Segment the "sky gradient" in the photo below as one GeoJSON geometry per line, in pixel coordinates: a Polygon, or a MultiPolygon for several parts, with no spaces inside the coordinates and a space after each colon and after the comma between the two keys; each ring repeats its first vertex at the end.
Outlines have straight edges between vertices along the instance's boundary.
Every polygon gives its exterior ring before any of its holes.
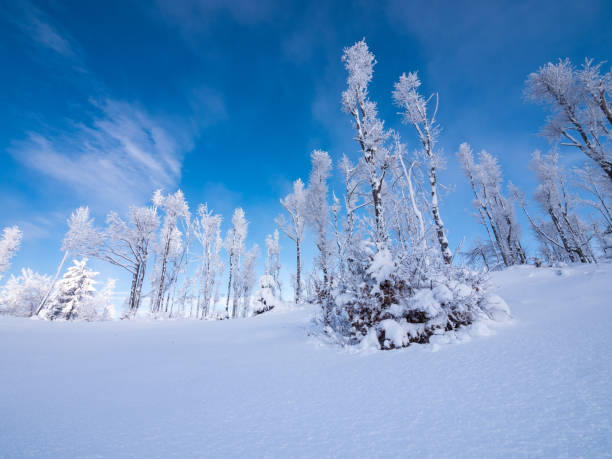
{"type": "MultiPolygon", "coordinates": [[[[465,234],[469,239],[479,230],[471,214],[471,195],[454,156],[460,143],[467,140],[477,152],[483,148],[499,157],[506,177],[530,193],[535,182],[526,165],[533,150],[551,147],[538,133],[546,114],[542,108],[523,99],[525,77],[544,63],[568,56],[576,64],[591,56],[597,61],[609,59],[612,49],[612,2],[606,1],[512,1],[422,2],[394,1],[368,2],[182,1],[177,0],[84,2],[80,1],[31,2],[2,0],[0,12],[0,198],[0,227],[18,223],[24,231],[23,247],[13,263],[12,273],[26,266],[49,274],[55,269],[66,218],[78,206],[88,204],[100,225],[109,210],[124,211],[131,204],[145,204],[156,187],[171,191],[181,187],[193,208],[203,201],[225,217],[224,230],[235,206],[243,206],[251,223],[248,244],[264,245],[265,235],[274,230],[273,218],[282,210],[278,200],[290,191],[292,180],[308,177],[310,152],[316,148],[327,150],[335,161],[344,153],[355,159],[358,153],[349,118],[340,111],[340,96],[347,78],[340,59],[343,48],[365,37],[377,60],[371,93],[387,126],[397,129],[410,149],[418,147],[413,132],[401,123],[391,102],[392,86],[402,72],[418,70],[426,92],[440,92],[441,145],[448,160],[440,181],[451,188],[443,197],[442,210],[453,249],[465,234]]],[[[283,262],[293,268],[293,246],[284,238],[283,262]]],[[[582,159],[566,152],[567,161],[582,159]]]]}

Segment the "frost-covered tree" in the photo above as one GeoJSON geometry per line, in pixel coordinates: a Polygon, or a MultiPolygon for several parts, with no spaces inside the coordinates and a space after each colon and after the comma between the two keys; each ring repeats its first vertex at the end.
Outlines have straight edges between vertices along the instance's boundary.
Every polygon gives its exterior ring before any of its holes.
{"type": "Polygon", "coordinates": [[[244,209],[240,208],[236,208],[232,217],[232,226],[228,231],[225,239],[224,246],[229,256],[228,271],[228,283],[226,301],[226,317],[230,318],[229,307],[230,296],[233,288],[233,315],[237,312],[240,288],[237,282],[237,277],[240,266],[241,258],[244,252],[244,246],[248,230],[248,223],[245,217],[244,209]]]}
{"type": "Polygon", "coordinates": [[[69,267],[67,271],[57,285],[57,291],[49,307],[47,316],[50,320],[61,319],[69,320],[78,319],[90,320],[95,317],[94,286],[96,282],[94,278],[98,273],[88,269],[86,265],[87,259],[85,258],[81,260],[73,260],[73,266],[69,267]]]}
{"type": "Polygon", "coordinates": [[[421,83],[416,72],[412,72],[407,75],[402,74],[393,91],[394,102],[402,109],[402,119],[403,123],[412,125],[415,129],[422,146],[422,155],[427,165],[428,175],[431,194],[430,206],[441,254],[445,263],[450,264],[452,260],[452,255],[447,238],[444,224],[440,214],[437,171],[443,165],[443,160],[436,147],[440,130],[437,120],[438,102],[438,93],[433,94],[426,99],[419,91],[421,83]]]}
{"type": "Polygon", "coordinates": [[[131,276],[131,283],[126,318],[136,314],[141,303],[142,291],[150,253],[155,240],[156,232],[160,223],[156,205],[140,207],[132,206],[129,210],[127,220],[122,219],[116,212],[109,212],[106,221],[107,227],[99,233],[102,243],[88,248],[81,254],[100,259],[126,270],[131,276]]]}
{"type": "Polygon", "coordinates": [[[302,181],[299,179],[293,183],[293,192],[280,201],[289,216],[289,221],[282,215],[276,218],[276,222],[281,231],[296,244],[296,272],[294,286],[295,295],[294,298],[296,303],[300,302],[302,298],[302,267],[301,254],[302,244],[306,222],[306,190],[302,181]]]}
{"type": "Polygon", "coordinates": [[[342,105],[343,111],[351,116],[356,133],[356,139],[360,146],[363,169],[370,191],[375,223],[374,239],[377,246],[382,247],[386,246],[388,235],[385,224],[383,195],[385,178],[392,163],[392,157],[387,142],[390,133],[384,129],[384,125],[378,116],[376,103],[369,98],[368,88],[373,76],[373,69],[376,62],[374,56],[369,50],[365,40],[361,40],[350,47],[344,49],[342,60],[348,73],[347,88],[342,94],[342,105]]]}
{"type": "Polygon", "coordinates": [[[330,295],[322,300],[321,319],[325,332],[342,343],[390,349],[406,346],[415,342],[428,342],[431,336],[444,333],[472,323],[477,320],[508,312],[503,302],[487,292],[485,280],[480,273],[451,264],[452,258],[438,206],[437,171],[442,160],[436,149],[437,134],[436,107],[429,113],[428,104],[438,101],[435,96],[425,100],[418,92],[420,82],[415,74],[403,75],[395,86],[394,100],[402,109],[405,122],[413,125],[419,135],[422,148],[415,160],[406,162],[405,149],[397,133],[385,130],[376,113],[376,104],[369,99],[367,87],[371,80],[374,57],[363,41],[345,50],[343,59],[349,72],[349,89],[343,93],[343,109],[352,115],[361,149],[359,160],[354,164],[346,158],[340,163],[345,181],[344,214],[344,235],[340,229],[340,200],[335,198],[332,210],[338,257],[342,261],[330,295]],[[426,179],[429,183],[425,192],[423,173],[415,173],[421,164],[427,166],[426,179]],[[434,234],[429,242],[430,227],[434,234]],[[373,217],[367,212],[374,207],[373,217]]]}
{"type": "Polygon", "coordinates": [[[332,247],[332,241],[329,237],[330,227],[330,210],[328,200],[328,180],[331,172],[332,162],[328,153],[320,150],[314,150],[311,156],[312,167],[307,190],[306,203],[306,215],[307,221],[312,228],[315,238],[315,242],[318,252],[314,265],[319,269],[322,275],[322,284],[316,287],[317,295],[329,295],[333,275],[331,271],[332,266],[331,259],[333,254],[332,247]]]}
{"type": "Polygon", "coordinates": [[[197,277],[196,317],[204,318],[208,316],[214,296],[215,289],[219,279],[223,272],[223,264],[220,258],[220,253],[223,243],[221,236],[221,230],[222,216],[213,213],[208,207],[207,204],[199,205],[197,218],[194,223],[193,228],[194,235],[201,247],[197,277]]]}
{"type": "Polygon", "coordinates": [[[153,290],[152,309],[153,313],[167,312],[170,295],[175,284],[183,262],[186,258],[185,253],[187,245],[183,243],[183,234],[187,232],[189,223],[191,219],[188,205],[181,190],[163,197],[160,190],[154,195],[154,206],[163,209],[165,214],[156,251],[156,269],[153,281],[153,290]],[[183,231],[178,227],[182,223],[183,231]]]}
{"type": "Polygon", "coordinates": [[[8,270],[12,259],[19,249],[22,237],[22,233],[18,226],[13,226],[11,227],[7,227],[3,229],[0,239],[0,279],[2,278],[2,274],[8,270]]]}
{"type": "Polygon", "coordinates": [[[279,243],[279,233],[276,229],[273,234],[266,237],[266,250],[265,271],[265,275],[270,276],[271,280],[265,284],[271,284],[270,287],[274,296],[281,300],[281,289],[282,287],[280,279],[280,271],[281,267],[280,256],[281,247],[279,243]]]}
{"type": "Polygon", "coordinates": [[[579,203],[594,211],[594,215],[592,215],[593,227],[603,253],[606,258],[612,258],[612,185],[602,173],[594,167],[587,165],[580,168],[576,168],[572,171],[575,178],[574,182],[577,188],[585,192],[578,200],[579,203]]]}
{"type": "Polygon", "coordinates": [[[490,241],[494,246],[497,254],[506,266],[527,263],[526,255],[520,240],[520,227],[516,219],[513,203],[502,195],[502,173],[497,159],[483,150],[479,155],[479,162],[476,161],[468,143],[462,143],[459,150],[458,157],[465,174],[468,178],[475,198],[474,205],[478,212],[477,217],[480,223],[484,226],[490,241]]]}
{"type": "Polygon", "coordinates": [[[555,64],[550,62],[528,76],[526,83],[526,95],[534,101],[548,105],[552,112],[548,120],[543,133],[553,141],[560,141],[562,145],[577,148],[597,164],[610,183],[612,182],[612,103],[610,99],[612,92],[612,71],[602,73],[602,63],[594,65],[592,60],[587,59],[580,69],[575,68],[569,59],[564,59],[555,64]]]}
{"type": "Polygon", "coordinates": [[[106,321],[116,319],[116,313],[113,301],[113,298],[115,294],[116,279],[109,278],[103,288],[97,293],[95,298],[96,310],[99,315],[100,319],[106,321]]]}
{"type": "Polygon", "coordinates": [[[257,244],[254,244],[252,248],[245,253],[241,266],[237,273],[235,283],[237,287],[238,302],[236,302],[233,313],[233,317],[236,318],[241,315],[244,317],[248,314],[250,306],[251,294],[256,281],[255,264],[259,252],[259,248],[257,244]]]}
{"type": "Polygon", "coordinates": [[[560,260],[567,261],[589,263],[596,261],[590,245],[591,236],[588,227],[574,211],[575,198],[571,194],[567,186],[566,180],[567,174],[559,163],[559,156],[555,153],[544,156],[537,150],[533,156],[530,166],[534,171],[539,182],[534,197],[543,211],[550,220],[546,222],[539,221],[528,212],[524,196],[516,187],[510,186],[515,198],[525,213],[534,231],[545,247],[544,255],[548,255],[555,260],[560,259],[559,254],[564,254],[560,260]]]}
{"type": "Polygon", "coordinates": [[[18,316],[29,317],[36,314],[39,306],[51,288],[52,281],[51,277],[37,273],[28,268],[21,270],[21,274],[18,276],[11,275],[0,291],[0,312],[18,316]]]}
{"type": "Polygon", "coordinates": [[[87,253],[93,248],[100,246],[103,242],[103,238],[98,230],[95,229],[88,207],[80,207],[73,212],[68,220],[68,230],[64,237],[62,244],[62,250],[64,254],[54,277],[49,285],[49,289],[42,299],[36,311],[36,315],[39,315],[45,308],[65,263],[70,254],[74,254],[78,255],[87,253]]]}

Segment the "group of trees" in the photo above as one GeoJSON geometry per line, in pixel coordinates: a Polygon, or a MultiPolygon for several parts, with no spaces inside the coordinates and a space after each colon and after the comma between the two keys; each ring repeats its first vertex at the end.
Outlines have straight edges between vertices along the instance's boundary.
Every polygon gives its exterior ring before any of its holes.
{"type": "MultiPolygon", "coordinates": [[[[104,227],[96,227],[87,207],[77,208],[67,221],[68,229],[62,244],[63,256],[54,279],[25,269],[20,276],[12,276],[5,285],[0,300],[0,306],[6,312],[24,316],[36,316],[49,319],[75,319],[94,320],[113,316],[112,302],[114,281],[110,280],[99,293],[95,288],[97,273],[90,270],[86,264],[88,259],[97,259],[127,271],[132,279],[122,318],[131,318],[143,310],[143,300],[148,300],[147,312],[156,317],[223,318],[247,316],[262,308],[257,299],[252,300],[256,277],[257,244],[246,252],[245,243],[248,227],[244,211],[240,208],[235,210],[230,228],[223,239],[221,235],[222,216],[212,212],[205,203],[200,205],[193,217],[182,191],[165,195],[159,190],[154,195],[150,206],[131,207],[124,218],[115,212],[109,212],[104,227]],[[221,250],[227,253],[228,278],[227,291],[223,291],[222,281],[225,267],[221,250]],[[66,261],[70,256],[77,257],[61,278],[66,261]],[[224,311],[217,310],[222,292],[226,294],[224,311]]],[[[266,239],[267,252],[265,277],[272,279],[271,285],[265,282],[267,310],[281,302],[279,233],[276,231],[266,239]]],[[[0,267],[5,271],[19,245],[21,234],[17,228],[6,228],[0,243],[0,267]]]]}
{"type": "MultiPolygon", "coordinates": [[[[487,270],[529,262],[516,210],[518,204],[540,245],[535,261],[595,263],[602,256],[612,256],[612,179],[610,95],[612,76],[588,59],[579,70],[567,60],[547,64],[527,78],[526,96],[553,109],[543,133],[555,142],[552,154],[534,153],[530,166],[539,184],[533,196],[541,211],[531,209],[524,193],[511,183],[505,187],[498,158],[483,150],[476,156],[467,142],[460,145],[457,158],[472,191],[475,216],[483,231],[467,251],[451,250],[440,204],[439,172],[446,162],[440,151],[439,94],[425,95],[417,71],[400,75],[390,94],[407,132],[387,129],[369,92],[376,62],[364,39],[345,49],[342,59],[348,74],[347,86],[342,95],[342,109],[352,122],[359,155],[342,157],[336,166],[342,177],[343,193],[330,192],[330,182],[334,169],[329,153],[319,150],[312,151],[309,181],[295,180],[291,193],[280,200],[284,213],[276,218],[277,229],[265,240],[265,271],[255,288],[258,244],[245,248],[249,225],[242,208],[236,209],[224,238],[222,234],[223,219],[202,203],[193,216],[181,190],[166,195],[156,191],[150,206],[131,207],[125,217],[111,211],[104,227],[96,227],[85,206],[71,215],[62,248],[64,254],[54,278],[25,270],[5,283],[2,305],[19,303],[20,314],[69,319],[108,316],[112,284],[96,294],[93,280],[96,274],[86,267],[87,258],[100,260],[126,270],[131,279],[124,317],[135,317],[148,299],[148,312],[157,317],[234,318],[262,313],[281,303],[280,233],[295,243],[294,303],[313,302],[322,306],[321,322],[326,332],[343,343],[365,342],[384,348],[402,347],[412,342],[425,342],[435,335],[505,311],[503,302],[488,293],[482,274],[455,261],[458,253],[487,270]],[[589,164],[581,169],[564,170],[558,148],[574,148],[585,154],[589,164]],[[311,272],[304,273],[304,243],[307,230],[311,234],[315,251],[311,272]],[[66,259],[80,256],[60,279],[66,259]],[[401,135],[408,135],[417,147],[411,153],[401,135]]],[[[22,236],[17,228],[6,228],[0,243],[0,274],[6,270],[22,236]]]]}

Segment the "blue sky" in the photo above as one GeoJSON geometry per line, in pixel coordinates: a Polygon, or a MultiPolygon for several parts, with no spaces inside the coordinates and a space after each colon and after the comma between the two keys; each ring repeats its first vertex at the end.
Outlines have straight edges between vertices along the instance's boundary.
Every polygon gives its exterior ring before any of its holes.
{"type": "MultiPolygon", "coordinates": [[[[251,223],[249,242],[263,244],[265,235],[274,229],[273,219],[281,210],[278,200],[289,191],[294,178],[307,178],[310,152],[315,148],[327,149],[335,160],[345,153],[354,158],[358,153],[348,117],[339,109],[346,76],[340,59],[343,47],[365,37],[378,61],[371,92],[388,127],[396,127],[409,147],[417,147],[413,133],[401,124],[390,98],[393,83],[402,72],[418,70],[427,92],[440,92],[441,144],[449,161],[440,181],[452,187],[442,206],[452,246],[478,230],[471,215],[471,196],[454,157],[460,143],[468,140],[475,150],[486,149],[499,157],[506,177],[528,191],[535,185],[526,164],[533,150],[550,148],[537,134],[546,116],[542,108],[524,101],[522,91],[527,74],[549,61],[568,56],[577,64],[587,57],[609,60],[612,48],[612,3],[608,1],[437,1],[325,2],[185,0],[79,2],[75,1],[31,2],[13,0],[4,2],[0,12],[0,226],[19,224],[24,230],[24,243],[13,270],[26,266],[52,273],[60,256],[59,247],[67,215],[77,206],[89,204],[99,223],[110,209],[125,210],[129,205],[146,203],[155,188],[183,189],[193,207],[205,201],[228,220],[235,206],[243,206],[251,223]]],[[[289,240],[284,240],[284,262],[290,263],[294,254],[289,240]]]]}

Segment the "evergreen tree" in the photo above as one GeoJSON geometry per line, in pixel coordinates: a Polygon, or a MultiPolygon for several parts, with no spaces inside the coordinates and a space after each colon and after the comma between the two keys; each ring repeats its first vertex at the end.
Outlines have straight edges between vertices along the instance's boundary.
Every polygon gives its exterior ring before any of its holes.
{"type": "Polygon", "coordinates": [[[72,320],[78,318],[91,318],[91,313],[90,309],[95,307],[94,301],[95,283],[94,277],[99,274],[88,269],[86,265],[87,259],[85,258],[81,260],[73,260],[74,265],[70,267],[58,283],[56,296],[49,311],[48,317],[50,320],[61,319],[72,320]]]}

